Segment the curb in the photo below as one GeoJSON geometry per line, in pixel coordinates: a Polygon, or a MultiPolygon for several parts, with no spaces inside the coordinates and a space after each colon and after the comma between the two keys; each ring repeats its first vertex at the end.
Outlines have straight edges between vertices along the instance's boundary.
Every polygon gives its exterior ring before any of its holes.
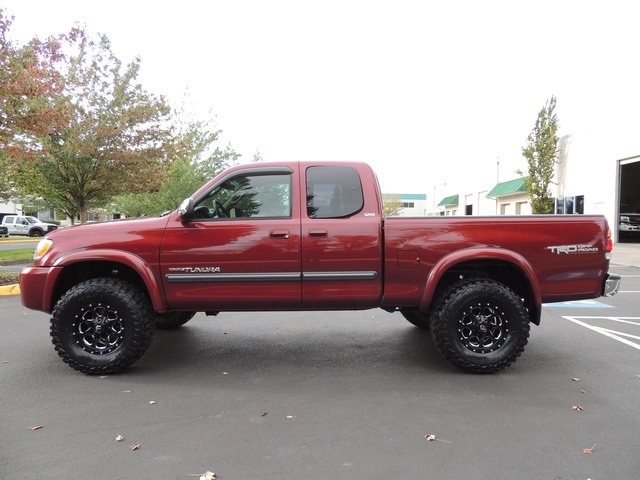
{"type": "Polygon", "coordinates": [[[9,238],[0,239],[0,243],[21,243],[34,242],[37,238],[41,238],[43,237],[38,237],[18,238],[13,238],[9,237],[9,238]]]}
{"type": "Polygon", "coordinates": [[[12,284],[14,285],[10,285],[0,286],[0,296],[19,295],[20,291],[19,284],[12,284]]]}

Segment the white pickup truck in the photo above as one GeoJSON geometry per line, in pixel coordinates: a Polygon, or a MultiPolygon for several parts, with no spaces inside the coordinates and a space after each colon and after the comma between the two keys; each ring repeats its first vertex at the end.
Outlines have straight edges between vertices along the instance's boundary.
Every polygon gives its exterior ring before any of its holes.
{"type": "Polygon", "coordinates": [[[58,228],[56,224],[45,223],[32,216],[12,215],[7,215],[2,220],[2,225],[7,227],[9,235],[24,235],[32,237],[41,237],[58,228]]]}

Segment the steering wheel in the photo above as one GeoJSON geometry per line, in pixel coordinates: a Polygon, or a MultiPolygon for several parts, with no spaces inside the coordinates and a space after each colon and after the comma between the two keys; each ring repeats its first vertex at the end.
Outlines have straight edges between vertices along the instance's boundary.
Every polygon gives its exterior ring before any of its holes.
{"type": "Polygon", "coordinates": [[[214,206],[215,212],[219,219],[220,218],[228,218],[228,214],[221,203],[217,200],[214,201],[214,206]]]}
{"type": "Polygon", "coordinates": [[[208,208],[204,206],[203,206],[196,208],[194,212],[194,217],[200,219],[206,218],[210,218],[210,216],[208,208]]]}

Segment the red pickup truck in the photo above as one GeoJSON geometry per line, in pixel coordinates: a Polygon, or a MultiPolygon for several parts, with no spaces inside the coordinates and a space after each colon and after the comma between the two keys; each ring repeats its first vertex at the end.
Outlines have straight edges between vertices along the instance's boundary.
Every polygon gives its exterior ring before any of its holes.
{"type": "Polygon", "coordinates": [[[530,323],[540,324],[542,303],[593,298],[616,294],[620,279],[607,273],[613,240],[604,216],[555,216],[382,218],[382,203],[378,180],[368,164],[351,162],[287,162],[236,166],[219,175],[194,193],[175,211],[163,217],[126,220],[64,228],[49,233],[36,248],[34,264],[21,272],[20,285],[23,306],[51,313],[51,335],[56,351],[69,366],[84,373],[102,374],[119,372],[136,362],[148,348],[156,328],[171,329],[183,325],[197,312],[306,310],[353,310],[377,308],[400,313],[419,328],[430,329],[435,345],[449,361],[469,372],[495,372],[513,363],[523,351],[528,339],[530,323]]]}

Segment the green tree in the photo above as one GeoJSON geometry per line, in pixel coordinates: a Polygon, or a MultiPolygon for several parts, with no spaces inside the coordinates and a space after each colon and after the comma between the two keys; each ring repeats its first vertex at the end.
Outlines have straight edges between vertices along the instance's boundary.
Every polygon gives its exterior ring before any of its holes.
{"type": "Polygon", "coordinates": [[[221,131],[215,127],[214,119],[196,120],[186,113],[184,108],[174,113],[174,156],[170,166],[167,171],[160,189],[156,192],[149,194],[129,194],[119,196],[115,202],[116,207],[120,212],[130,216],[151,215],[157,215],[163,212],[175,209],[184,199],[192,194],[205,183],[228,167],[236,164],[240,156],[233,149],[230,144],[223,147],[217,145],[221,131]]]}
{"type": "Polygon", "coordinates": [[[64,37],[64,47],[70,51],[65,57],[63,74],[65,85],[61,94],[71,115],[64,125],[45,135],[42,140],[44,154],[29,164],[23,162],[18,170],[23,193],[38,194],[71,212],[79,212],[81,221],[85,221],[88,208],[102,206],[116,195],[125,192],[146,192],[160,189],[173,145],[169,123],[170,109],[162,97],[157,97],[145,91],[137,81],[140,64],[139,58],[123,67],[122,62],[113,54],[108,38],[102,34],[97,41],[90,40],[82,29],[76,28],[64,37]]]}
{"type": "Polygon", "coordinates": [[[396,216],[400,215],[403,209],[401,200],[399,195],[395,194],[383,194],[383,216],[386,217],[396,216]]]}
{"type": "Polygon", "coordinates": [[[533,214],[548,214],[554,212],[554,200],[549,190],[549,186],[552,182],[557,161],[557,149],[558,139],[557,135],[558,121],[555,113],[556,99],[553,95],[539,112],[533,131],[528,135],[526,146],[522,148],[522,154],[526,158],[528,166],[528,177],[526,181],[527,188],[531,198],[532,210],[533,214]]]}
{"type": "Polygon", "coordinates": [[[256,150],[253,155],[252,162],[253,163],[260,163],[265,161],[264,159],[258,150],[256,150]]]}
{"type": "Polygon", "coordinates": [[[64,79],[55,67],[62,61],[59,38],[50,38],[43,42],[35,38],[25,45],[17,45],[9,39],[9,33],[13,17],[8,18],[4,10],[0,7],[0,172],[0,199],[16,198],[16,175],[19,166],[25,167],[25,163],[43,155],[43,145],[40,138],[55,131],[68,120],[69,111],[65,103],[59,98],[64,85],[64,79]]]}

